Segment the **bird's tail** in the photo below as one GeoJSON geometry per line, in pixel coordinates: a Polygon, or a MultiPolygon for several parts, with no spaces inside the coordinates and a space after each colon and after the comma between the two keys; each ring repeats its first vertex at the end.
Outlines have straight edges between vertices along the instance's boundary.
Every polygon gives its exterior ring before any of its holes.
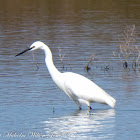
{"type": "Polygon", "coordinates": [[[113,97],[110,96],[110,100],[107,100],[106,103],[113,108],[115,107],[116,101],[113,97]]]}

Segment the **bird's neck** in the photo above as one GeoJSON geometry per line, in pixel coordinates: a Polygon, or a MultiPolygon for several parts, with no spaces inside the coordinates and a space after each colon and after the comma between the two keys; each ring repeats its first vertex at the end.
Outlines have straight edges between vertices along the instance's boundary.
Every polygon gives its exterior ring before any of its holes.
{"type": "Polygon", "coordinates": [[[54,77],[58,76],[60,73],[55,66],[53,62],[53,59],[51,51],[50,52],[49,54],[46,54],[46,58],[45,59],[46,65],[50,74],[53,79],[54,79],[54,77]]]}

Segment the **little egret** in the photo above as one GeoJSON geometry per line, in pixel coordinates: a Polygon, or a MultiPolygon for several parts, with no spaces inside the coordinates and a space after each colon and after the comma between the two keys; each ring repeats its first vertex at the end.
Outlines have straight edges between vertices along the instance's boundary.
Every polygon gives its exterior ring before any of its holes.
{"type": "Polygon", "coordinates": [[[85,77],[81,75],[74,73],[70,72],[66,72],[62,73],[58,71],[53,62],[52,54],[51,51],[47,45],[40,41],[37,41],[33,43],[29,48],[18,54],[15,56],[18,56],[28,51],[33,51],[38,49],[42,49],[45,53],[45,62],[49,72],[55,84],[63,91],[72,99],[73,99],[80,109],[82,104],[85,104],[91,109],[90,103],[95,102],[101,103],[102,104],[106,104],[113,108],[114,107],[115,107],[116,100],[108,94],[102,89],[93,82],[85,77]]]}

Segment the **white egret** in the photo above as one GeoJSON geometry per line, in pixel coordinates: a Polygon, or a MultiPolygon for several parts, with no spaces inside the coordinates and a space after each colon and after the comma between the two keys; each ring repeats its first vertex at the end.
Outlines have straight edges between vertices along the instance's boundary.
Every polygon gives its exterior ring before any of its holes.
{"type": "Polygon", "coordinates": [[[85,77],[81,75],[74,73],[70,72],[66,72],[62,73],[58,71],[53,62],[52,54],[51,51],[47,45],[40,41],[37,41],[33,43],[29,48],[18,54],[16,56],[20,55],[30,50],[31,51],[37,50],[38,49],[42,49],[45,53],[45,62],[49,72],[55,84],[63,91],[72,99],[73,99],[80,109],[82,104],[85,104],[91,109],[90,103],[95,102],[101,103],[102,104],[106,104],[113,108],[114,107],[115,107],[116,100],[108,94],[102,89],[93,82],[85,77]]]}

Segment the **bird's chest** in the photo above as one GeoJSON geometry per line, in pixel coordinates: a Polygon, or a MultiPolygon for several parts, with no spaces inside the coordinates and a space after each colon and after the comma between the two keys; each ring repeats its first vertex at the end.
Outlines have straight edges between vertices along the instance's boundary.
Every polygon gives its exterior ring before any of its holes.
{"type": "Polygon", "coordinates": [[[54,76],[56,77],[52,77],[53,80],[57,87],[61,89],[63,92],[64,90],[64,82],[63,77],[59,76],[54,76]]]}

